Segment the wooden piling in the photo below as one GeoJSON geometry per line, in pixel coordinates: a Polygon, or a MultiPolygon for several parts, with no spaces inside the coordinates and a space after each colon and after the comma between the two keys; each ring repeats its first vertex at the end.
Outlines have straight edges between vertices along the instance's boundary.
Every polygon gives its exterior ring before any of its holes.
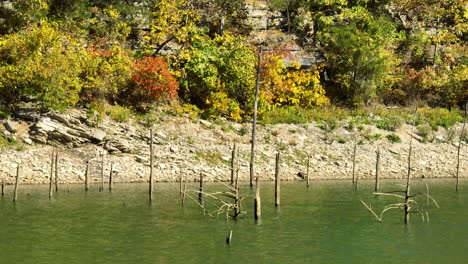
{"type": "Polygon", "coordinates": [[[254,202],[254,217],[256,221],[260,220],[261,216],[261,206],[260,191],[259,182],[259,178],[257,175],[256,180],[256,192],[254,202]]]}
{"type": "Polygon", "coordinates": [[[88,191],[89,189],[89,180],[90,182],[89,175],[89,168],[90,160],[88,160],[86,164],[85,179],[85,191],[88,191]]]}
{"type": "Polygon", "coordinates": [[[379,188],[379,184],[380,168],[380,147],[377,151],[376,165],[375,180],[375,192],[378,192],[379,188]]]}
{"type": "Polygon", "coordinates": [[[457,150],[457,158],[456,177],[456,190],[458,193],[459,185],[459,179],[460,161],[460,154],[461,146],[463,139],[465,127],[467,117],[468,105],[468,101],[465,106],[465,111],[464,120],[461,133],[457,150]]]}
{"type": "Polygon", "coordinates": [[[309,182],[310,178],[309,178],[310,162],[310,155],[307,155],[307,167],[306,180],[307,188],[309,188],[309,182]]]}
{"type": "Polygon", "coordinates": [[[280,205],[280,153],[277,153],[276,156],[275,176],[275,207],[279,207],[280,205]]]}
{"type": "Polygon", "coordinates": [[[258,101],[261,71],[262,48],[261,46],[260,46],[258,54],[257,76],[256,83],[256,88],[254,102],[254,109],[252,127],[251,149],[250,166],[250,186],[252,189],[253,185],[253,180],[255,173],[254,162],[255,164],[255,147],[256,129],[257,115],[258,101]]]}
{"type": "Polygon", "coordinates": [[[226,240],[227,245],[228,244],[231,244],[232,238],[232,230],[231,230],[226,240]]]}
{"type": "Polygon", "coordinates": [[[113,187],[113,162],[111,162],[110,172],[109,177],[109,191],[112,191],[113,187]]]}
{"type": "Polygon", "coordinates": [[[185,198],[187,189],[187,176],[184,176],[184,189],[183,189],[181,201],[181,202],[183,206],[185,202],[185,198]]]}
{"type": "Polygon", "coordinates": [[[55,190],[57,193],[59,189],[58,176],[58,149],[56,149],[55,158],[55,178],[54,176],[55,180],[55,190]]]}
{"type": "Polygon", "coordinates": [[[54,169],[55,153],[55,149],[53,149],[51,156],[50,170],[49,185],[49,199],[53,198],[52,197],[53,177],[54,169]]]}
{"type": "Polygon", "coordinates": [[[4,179],[2,179],[1,190],[1,194],[3,198],[4,195],[4,179]]]}
{"type": "Polygon", "coordinates": [[[182,185],[183,187],[182,182],[182,175],[183,177],[182,173],[182,169],[180,167],[179,172],[179,195],[181,199],[182,195],[182,190],[183,192],[182,185]]]}
{"type": "Polygon", "coordinates": [[[203,201],[203,173],[200,173],[199,188],[199,194],[198,198],[200,203],[204,202],[203,201]]]}
{"type": "Polygon", "coordinates": [[[233,150],[232,149],[231,164],[231,177],[230,184],[233,185],[235,180],[235,165],[236,157],[237,143],[234,143],[233,150]]]}
{"type": "Polygon", "coordinates": [[[153,130],[151,127],[150,132],[150,170],[149,189],[149,198],[150,204],[153,200],[153,174],[154,164],[154,160],[153,137],[153,130]]]}
{"type": "Polygon", "coordinates": [[[99,191],[103,191],[104,187],[104,154],[102,154],[101,159],[101,185],[99,189],[99,191]]]}
{"type": "Polygon", "coordinates": [[[17,198],[18,189],[19,177],[20,166],[18,163],[17,168],[15,183],[14,192],[13,202],[16,202],[17,198]]]}
{"type": "Polygon", "coordinates": [[[355,141],[353,151],[353,155],[352,172],[352,183],[355,184],[356,182],[355,177],[356,163],[356,159],[357,145],[355,141]]]}

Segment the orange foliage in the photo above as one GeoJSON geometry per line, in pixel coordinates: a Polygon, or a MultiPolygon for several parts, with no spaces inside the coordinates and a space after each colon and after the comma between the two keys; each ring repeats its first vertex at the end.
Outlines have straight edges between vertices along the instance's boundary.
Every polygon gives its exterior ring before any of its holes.
{"type": "Polygon", "coordinates": [[[168,64],[162,58],[152,57],[146,57],[141,60],[136,61],[135,64],[136,70],[132,74],[132,80],[134,84],[141,89],[142,96],[147,96],[157,100],[168,99],[174,99],[177,97],[178,83],[177,81],[168,68],[168,64]]]}

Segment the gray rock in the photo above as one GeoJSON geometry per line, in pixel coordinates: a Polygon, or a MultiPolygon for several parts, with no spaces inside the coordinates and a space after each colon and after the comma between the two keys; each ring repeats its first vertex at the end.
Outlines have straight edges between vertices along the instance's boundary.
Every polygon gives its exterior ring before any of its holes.
{"type": "Polygon", "coordinates": [[[22,139],[25,144],[32,145],[33,143],[33,141],[28,137],[23,137],[22,139]]]}
{"type": "Polygon", "coordinates": [[[47,115],[52,119],[55,120],[67,126],[71,125],[69,121],[70,117],[64,114],[62,114],[55,112],[51,112],[47,115]]]}
{"type": "Polygon", "coordinates": [[[95,129],[90,133],[91,141],[95,143],[99,143],[103,141],[106,138],[107,134],[106,132],[100,129],[95,129]]]}
{"type": "Polygon", "coordinates": [[[207,126],[207,127],[211,126],[211,123],[210,122],[206,120],[200,119],[199,121],[201,125],[207,126]]]}
{"type": "Polygon", "coordinates": [[[17,123],[14,121],[10,120],[6,120],[4,123],[5,128],[10,132],[12,133],[16,133],[17,131],[17,123]]]}

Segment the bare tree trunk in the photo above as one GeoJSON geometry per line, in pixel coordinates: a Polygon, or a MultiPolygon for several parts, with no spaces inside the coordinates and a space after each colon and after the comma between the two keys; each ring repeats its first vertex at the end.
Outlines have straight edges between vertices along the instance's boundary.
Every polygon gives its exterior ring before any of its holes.
{"type": "MultiPolygon", "coordinates": [[[[411,135],[409,144],[408,162],[407,169],[408,167],[407,174],[407,178],[405,196],[405,207],[404,205],[405,219],[404,217],[405,225],[409,223],[410,214],[410,210],[411,208],[409,203],[410,195],[410,182],[411,166],[412,146],[413,138],[411,135]]],[[[413,123],[412,125],[411,134],[412,135],[414,131],[415,126],[417,117],[417,106],[416,106],[413,123]]]]}
{"type": "Polygon", "coordinates": [[[468,105],[468,101],[465,106],[465,111],[464,120],[460,137],[457,153],[457,159],[456,178],[456,190],[458,193],[459,185],[459,179],[460,161],[460,157],[461,145],[463,140],[464,132],[467,117],[468,105]]]}
{"type": "Polygon", "coordinates": [[[153,130],[151,127],[150,132],[150,170],[149,189],[149,198],[150,204],[153,200],[153,172],[154,164],[153,141],[153,130]]]}
{"type": "Polygon", "coordinates": [[[257,74],[256,85],[256,89],[254,103],[254,113],[252,125],[252,132],[251,147],[250,168],[250,186],[252,189],[253,185],[253,181],[255,173],[254,170],[255,154],[255,140],[256,132],[257,112],[258,104],[259,88],[260,84],[261,68],[262,51],[262,47],[259,48],[258,57],[257,74]]]}
{"type": "Polygon", "coordinates": [[[53,149],[51,156],[50,170],[49,185],[49,199],[53,198],[52,197],[52,193],[53,187],[52,189],[53,183],[53,177],[54,169],[54,165],[55,149],[53,149]]]}
{"type": "Polygon", "coordinates": [[[378,192],[379,188],[379,184],[380,168],[380,149],[378,149],[377,152],[376,164],[375,181],[375,192],[378,192]]]}
{"type": "Polygon", "coordinates": [[[18,188],[19,176],[20,166],[21,165],[17,164],[17,169],[15,182],[14,193],[13,202],[16,202],[17,198],[18,188]]]}
{"type": "Polygon", "coordinates": [[[260,220],[261,216],[261,206],[260,191],[259,182],[259,178],[257,175],[256,180],[256,192],[254,202],[254,217],[256,221],[260,220]]]}
{"type": "Polygon", "coordinates": [[[276,156],[275,176],[275,207],[279,207],[280,205],[280,166],[280,153],[277,153],[276,156]]]}
{"type": "Polygon", "coordinates": [[[236,157],[237,143],[234,143],[233,150],[232,149],[231,166],[231,177],[230,184],[233,185],[234,185],[235,177],[235,165],[236,157]]]}

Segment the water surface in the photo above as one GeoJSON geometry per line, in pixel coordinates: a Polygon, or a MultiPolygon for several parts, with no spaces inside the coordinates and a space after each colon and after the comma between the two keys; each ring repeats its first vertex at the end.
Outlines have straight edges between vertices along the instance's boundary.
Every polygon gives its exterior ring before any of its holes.
{"type": "MultiPolygon", "coordinates": [[[[8,186],[5,196],[0,200],[0,263],[215,263],[428,263],[466,263],[468,256],[468,186],[462,184],[460,193],[454,193],[454,180],[428,180],[431,194],[440,204],[440,208],[429,207],[430,223],[423,223],[419,216],[413,214],[410,225],[403,225],[403,213],[397,210],[384,215],[384,222],[380,223],[360,204],[360,198],[371,204],[378,212],[386,204],[399,201],[392,197],[372,197],[373,183],[362,182],[358,191],[354,190],[349,182],[323,181],[313,182],[308,191],[304,183],[293,182],[281,184],[281,205],[279,209],[274,208],[273,183],[262,183],[262,222],[255,225],[252,213],[252,194],[246,185],[242,192],[247,196],[244,203],[248,213],[244,218],[236,221],[210,218],[191,200],[186,200],[186,205],[181,207],[177,184],[157,184],[155,190],[155,201],[150,205],[147,200],[147,186],[142,184],[116,184],[112,192],[98,192],[97,187],[85,193],[81,185],[64,186],[54,198],[49,201],[47,186],[21,186],[18,201],[14,204],[11,200],[13,186],[8,186]],[[232,244],[227,246],[225,240],[230,230],[234,230],[232,244]]],[[[403,181],[382,181],[381,186],[382,191],[400,189],[403,181]]],[[[426,187],[420,182],[415,182],[414,191],[425,191],[426,187]]],[[[223,189],[221,185],[209,184],[209,190],[223,189]]],[[[421,196],[420,203],[425,204],[427,200],[421,196]]],[[[197,189],[194,183],[188,189],[197,189]]]]}

